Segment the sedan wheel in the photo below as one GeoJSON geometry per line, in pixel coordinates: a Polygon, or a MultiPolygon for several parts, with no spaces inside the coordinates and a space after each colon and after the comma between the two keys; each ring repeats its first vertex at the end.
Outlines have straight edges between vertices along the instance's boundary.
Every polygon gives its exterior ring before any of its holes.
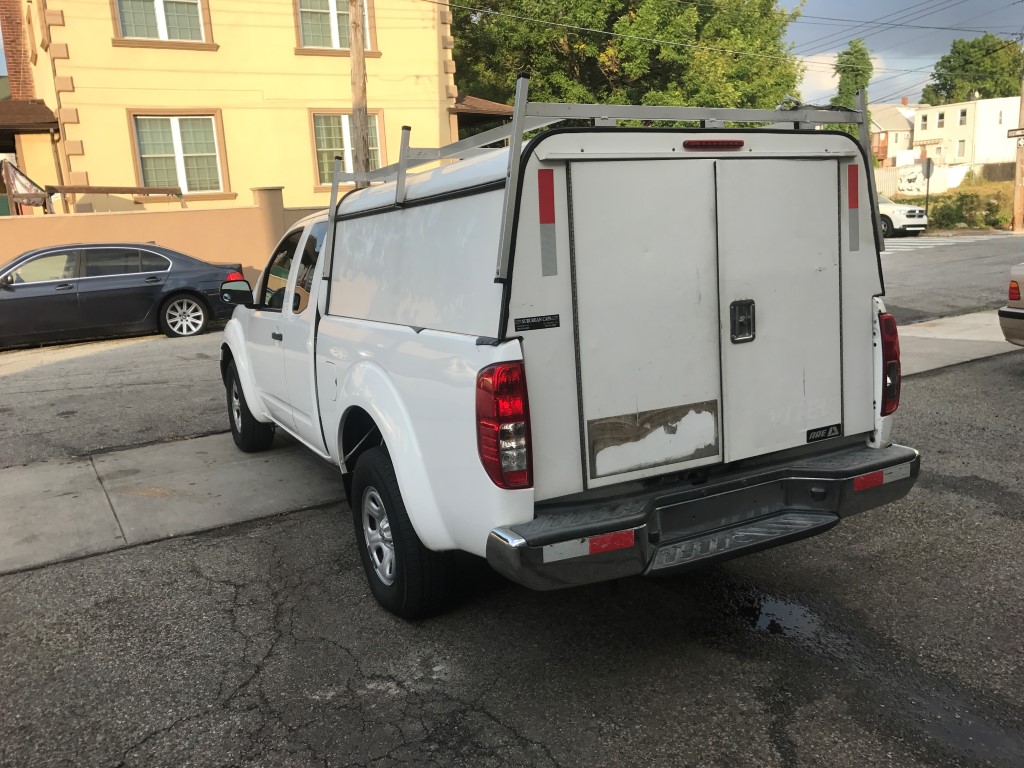
{"type": "Polygon", "coordinates": [[[207,313],[205,307],[198,299],[187,296],[178,296],[172,298],[164,307],[161,318],[163,332],[170,337],[179,337],[194,336],[204,331],[207,324],[207,313]]]}

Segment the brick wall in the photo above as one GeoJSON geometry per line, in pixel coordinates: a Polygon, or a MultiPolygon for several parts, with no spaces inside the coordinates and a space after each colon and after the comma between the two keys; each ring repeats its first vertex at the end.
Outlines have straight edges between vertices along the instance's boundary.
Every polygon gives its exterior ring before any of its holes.
{"type": "Polygon", "coordinates": [[[26,31],[22,0],[0,0],[0,27],[1,28],[12,99],[30,99],[35,97],[29,58],[29,41],[25,39],[26,31]]]}

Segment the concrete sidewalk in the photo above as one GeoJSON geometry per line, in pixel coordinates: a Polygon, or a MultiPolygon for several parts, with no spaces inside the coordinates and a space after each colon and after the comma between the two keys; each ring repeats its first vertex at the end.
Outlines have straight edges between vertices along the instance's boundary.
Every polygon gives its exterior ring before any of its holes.
{"type": "MultiPolygon", "coordinates": [[[[279,439],[274,448],[266,453],[244,454],[235,448],[229,433],[96,455],[82,460],[44,462],[0,470],[0,574],[316,506],[339,503],[343,497],[341,475],[294,444],[279,439]]],[[[1003,340],[995,311],[988,311],[900,327],[903,372],[909,375],[1019,349],[1003,340]]]]}
{"type": "Polygon", "coordinates": [[[899,327],[902,372],[905,376],[1022,349],[1004,340],[996,310],[987,310],[979,312],[929,321],[899,327]]]}
{"type": "Polygon", "coordinates": [[[235,447],[229,433],[102,454],[81,460],[44,462],[0,470],[3,498],[0,504],[0,574],[259,518],[341,501],[344,497],[340,474],[296,445],[279,441],[271,451],[245,455],[235,447]]]}

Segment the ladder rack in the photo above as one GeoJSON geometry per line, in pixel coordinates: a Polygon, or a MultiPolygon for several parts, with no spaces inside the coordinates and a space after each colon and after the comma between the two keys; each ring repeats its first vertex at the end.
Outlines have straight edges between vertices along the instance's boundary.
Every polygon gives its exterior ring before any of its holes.
{"type": "MultiPolygon", "coordinates": [[[[864,91],[858,92],[858,110],[828,106],[796,106],[792,109],[763,110],[751,109],[529,102],[528,97],[529,77],[521,74],[517,82],[512,122],[440,148],[412,148],[409,143],[411,128],[403,125],[399,159],[396,163],[365,173],[341,173],[338,161],[333,176],[330,216],[332,233],[340,184],[368,185],[377,182],[396,181],[395,204],[401,206],[405,199],[406,177],[411,168],[447,159],[465,159],[493,150],[487,146],[500,142],[507,142],[509,150],[500,244],[495,279],[502,282],[506,278],[512,237],[512,227],[524,138],[524,134],[568,120],[589,121],[596,126],[616,127],[620,121],[694,122],[707,129],[722,128],[727,123],[760,123],[759,128],[806,130],[829,124],[849,124],[858,126],[858,138],[866,158],[871,158],[870,137],[864,91]]],[[[872,171],[867,174],[870,200],[876,199],[874,175],[872,171]]],[[[877,206],[874,206],[876,247],[881,251],[877,206]]]]}

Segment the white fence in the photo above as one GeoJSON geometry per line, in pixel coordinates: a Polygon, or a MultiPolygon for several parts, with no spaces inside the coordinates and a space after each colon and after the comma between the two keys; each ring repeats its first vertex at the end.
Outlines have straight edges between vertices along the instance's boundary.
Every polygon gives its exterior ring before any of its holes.
{"type": "MultiPolygon", "coordinates": [[[[894,195],[925,195],[927,182],[924,176],[922,165],[914,165],[874,169],[877,188],[879,194],[890,197],[894,195]]],[[[936,165],[930,180],[930,193],[937,194],[959,186],[973,166],[967,165],[941,166],[936,165]]]]}

